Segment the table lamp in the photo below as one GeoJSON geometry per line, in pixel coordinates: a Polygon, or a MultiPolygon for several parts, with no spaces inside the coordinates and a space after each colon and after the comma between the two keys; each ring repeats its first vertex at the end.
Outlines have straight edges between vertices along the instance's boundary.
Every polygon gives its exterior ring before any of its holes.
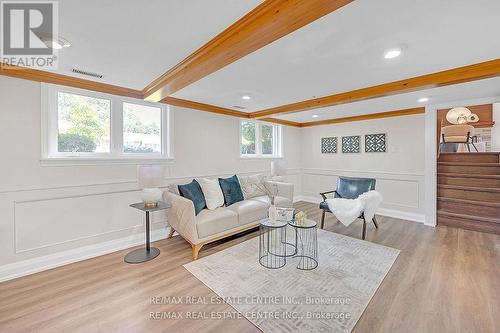
{"type": "Polygon", "coordinates": [[[141,194],[141,198],[144,203],[145,207],[150,208],[155,208],[162,197],[162,191],[158,187],[162,185],[164,169],[162,165],[139,165],[137,169],[137,174],[138,178],[139,186],[142,190],[141,194]]]}

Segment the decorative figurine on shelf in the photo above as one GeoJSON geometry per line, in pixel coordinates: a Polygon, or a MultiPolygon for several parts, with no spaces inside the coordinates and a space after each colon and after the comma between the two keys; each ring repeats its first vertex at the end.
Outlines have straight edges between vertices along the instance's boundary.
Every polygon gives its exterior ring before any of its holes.
{"type": "Polygon", "coordinates": [[[295,215],[295,223],[298,225],[302,225],[305,221],[307,217],[306,212],[305,214],[302,210],[295,215]]]}

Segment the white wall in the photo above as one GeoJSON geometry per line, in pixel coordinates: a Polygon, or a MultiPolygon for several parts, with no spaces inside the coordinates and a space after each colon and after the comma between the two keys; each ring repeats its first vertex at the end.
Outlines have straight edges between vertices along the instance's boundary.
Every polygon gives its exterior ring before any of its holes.
{"type": "MultiPolygon", "coordinates": [[[[143,214],[128,207],[130,203],[139,201],[136,179],[136,165],[40,166],[40,142],[41,84],[34,82],[0,76],[0,140],[2,147],[0,170],[0,280],[104,253],[143,242],[143,214]]],[[[166,170],[167,182],[191,177],[240,173],[268,172],[270,168],[270,159],[249,160],[239,158],[239,119],[174,107],[174,144],[175,160],[166,170]]],[[[288,180],[295,183],[296,191],[300,193],[300,128],[284,127],[284,159],[289,169],[288,180]]],[[[152,221],[153,237],[157,239],[166,235],[166,219],[164,213],[154,214],[152,221]]]]}
{"type": "Polygon", "coordinates": [[[302,130],[302,195],[311,200],[319,199],[318,193],[334,189],[337,177],[342,175],[348,176],[377,178],[377,189],[385,196],[381,212],[385,214],[420,221],[424,221],[424,198],[425,122],[424,115],[409,116],[381,119],[304,128],[302,130]],[[364,134],[386,133],[387,137],[388,153],[364,153],[364,134]],[[362,152],[358,154],[341,154],[341,136],[361,135],[362,152]],[[338,154],[321,154],[321,137],[338,137],[338,154]]]}
{"type": "Polygon", "coordinates": [[[491,151],[496,152],[500,152],[500,103],[494,103],[493,106],[493,120],[495,124],[492,129],[491,133],[492,147],[491,151]]]}

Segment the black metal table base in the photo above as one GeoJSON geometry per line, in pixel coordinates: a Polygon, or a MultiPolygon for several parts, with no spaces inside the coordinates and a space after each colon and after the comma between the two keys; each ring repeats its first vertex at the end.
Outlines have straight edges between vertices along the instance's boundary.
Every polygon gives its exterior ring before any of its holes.
{"type": "Polygon", "coordinates": [[[264,220],[260,225],[259,246],[259,263],[263,266],[269,269],[276,269],[284,267],[288,258],[296,258],[299,260],[296,268],[302,270],[312,270],[318,267],[318,259],[317,236],[316,222],[310,220],[304,225],[291,222],[285,224],[278,224],[274,225],[270,224],[268,220],[264,220]],[[287,234],[287,228],[292,228],[292,235],[287,234]],[[293,236],[290,240],[288,236],[293,236]]]}
{"type": "Polygon", "coordinates": [[[145,248],[143,248],[137,249],[129,253],[125,256],[125,262],[133,264],[146,262],[155,258],[160,254],[160,250],[158,248],[152,247],[151,247],[149,251],[145,248]]]}

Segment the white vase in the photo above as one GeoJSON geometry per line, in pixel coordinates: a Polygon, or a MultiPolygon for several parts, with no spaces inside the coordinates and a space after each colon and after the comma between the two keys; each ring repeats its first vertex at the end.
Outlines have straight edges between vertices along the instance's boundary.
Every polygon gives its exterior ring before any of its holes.
{"type": "Polygon", "coordinates": [[[141,194],[141,198],[144,203],[146,207],[156,207],[158,202],[161,200],[162,195],[162,191],[158,188],[146,188],[142,190],[141,194]]]}
{"type": "Polygon", "coordinates": [[[269,219],[271,222],[275,222],[277,219],[277,210],[275,205],[271,205],[269,208],[268,213],[269,219]]]}

